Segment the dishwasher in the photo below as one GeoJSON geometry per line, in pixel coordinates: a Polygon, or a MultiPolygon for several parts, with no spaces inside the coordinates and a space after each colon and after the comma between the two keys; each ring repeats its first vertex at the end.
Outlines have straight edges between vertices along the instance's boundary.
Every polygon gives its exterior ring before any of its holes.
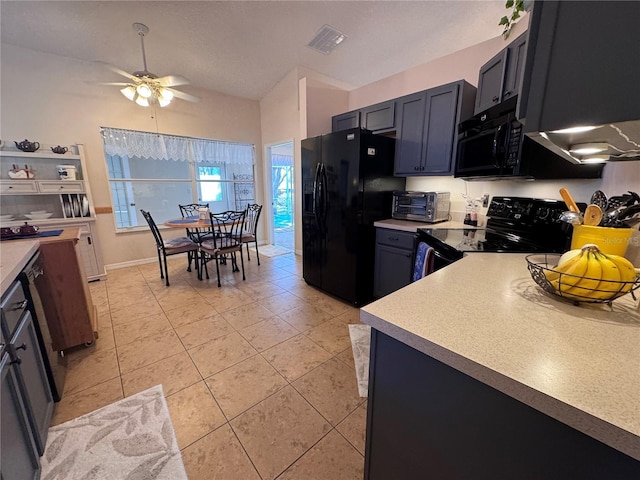
{"type": "Polygon", "coordinates": [[[33,256],[19,275],[18,279],[23,286],[28,304],[27,306],[34,320],[34,325],[53,398],[56,403],[61,400],[66,374],[67,360],[63,352],[53,351],[51,338],[45,312],[37,289],[38,283],[43,280],[46,273],[43,267],[43,262],[39,252],[33,256]]]}

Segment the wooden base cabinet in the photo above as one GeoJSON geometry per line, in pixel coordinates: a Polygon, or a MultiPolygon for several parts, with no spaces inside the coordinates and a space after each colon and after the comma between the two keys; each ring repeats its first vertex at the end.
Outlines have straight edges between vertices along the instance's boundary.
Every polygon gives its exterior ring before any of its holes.
{"type": "Polygon", "coordinates": [[[85,344],[91,344],[97,336],[97,311],[93,304],[89,287],[78,246],[79,235],[76,228],[64,231],[60,237],[46,237],[41,240],[40,250],[46,274],[35,280],[47,316],[47,320],[52,340],[53,349],[58,351],[85,344]]]}
{"type": "Polygon", "coordinates": [[[365,480],[411,479],[458,480],[534,479],[557,480],[575,479],[588,480],[627,480],[640,478],[640,462],[594,439],[391,337],[372,328],[372,334],[365,456],[365,480]]]}

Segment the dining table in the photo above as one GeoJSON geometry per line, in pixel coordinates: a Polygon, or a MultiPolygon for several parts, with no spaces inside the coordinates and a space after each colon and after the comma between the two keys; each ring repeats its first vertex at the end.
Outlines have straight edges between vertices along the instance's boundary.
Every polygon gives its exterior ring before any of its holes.
{"type": "Polygon", "coordinates": [[[163,225],[172,228],[200,229],[211,229],[212,225],[210,218],[201,219],[197,216],[190,217],[182,217],[168,220],[163,223],[163,225]]]}

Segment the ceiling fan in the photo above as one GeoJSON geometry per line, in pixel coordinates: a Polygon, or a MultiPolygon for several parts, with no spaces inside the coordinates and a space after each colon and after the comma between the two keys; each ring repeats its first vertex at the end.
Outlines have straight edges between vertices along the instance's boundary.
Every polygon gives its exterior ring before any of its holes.
{"type": "Polygon", "coordinates": [[[149,28],[145,25],[141,23],[133,23],[133,29],[139,35],[141,42],[143,65],[144,69],[140,71],[136,71],[131,74],[117,67],[105,63],[106,67],[118,74],[128,78],[131,82],[101,82],[102,85],[111,85],[123,87],[120,91],[125,97],[141,106],[148,106],[157,102],[162,107],[167,106],[174,97],[192,102],[198,102],[199,98],[172,88],[174,87],[189,84],[189,80],[184,77],[177,75],[168,75],[160,77],[148,71],[147,67],[146,56],[144,45],[144,36],[149,33],[149,28]]]}

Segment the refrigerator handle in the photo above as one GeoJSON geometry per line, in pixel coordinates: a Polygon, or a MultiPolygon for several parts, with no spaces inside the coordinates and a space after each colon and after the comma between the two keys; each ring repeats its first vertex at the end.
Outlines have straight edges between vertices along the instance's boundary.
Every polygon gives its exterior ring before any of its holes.
{"type": "Polygon", "coordinates": [[[320,181],[321,163],[316,164],[316,169],[314,177],[312,195],[312,212],[317,219],[317,211],[319,191],[320,186],[319,183],[320,181]]]}
{"type": "Polygon", "coordinates": [[[322,197],[322,217],[323,223],[326,223],[326,218],[328,207],[327,191],[326,187],[328,182],[326,171],[326,168],[324,164],[322,164],[322,186],[323,184],[321,199],[322,197]]]}

